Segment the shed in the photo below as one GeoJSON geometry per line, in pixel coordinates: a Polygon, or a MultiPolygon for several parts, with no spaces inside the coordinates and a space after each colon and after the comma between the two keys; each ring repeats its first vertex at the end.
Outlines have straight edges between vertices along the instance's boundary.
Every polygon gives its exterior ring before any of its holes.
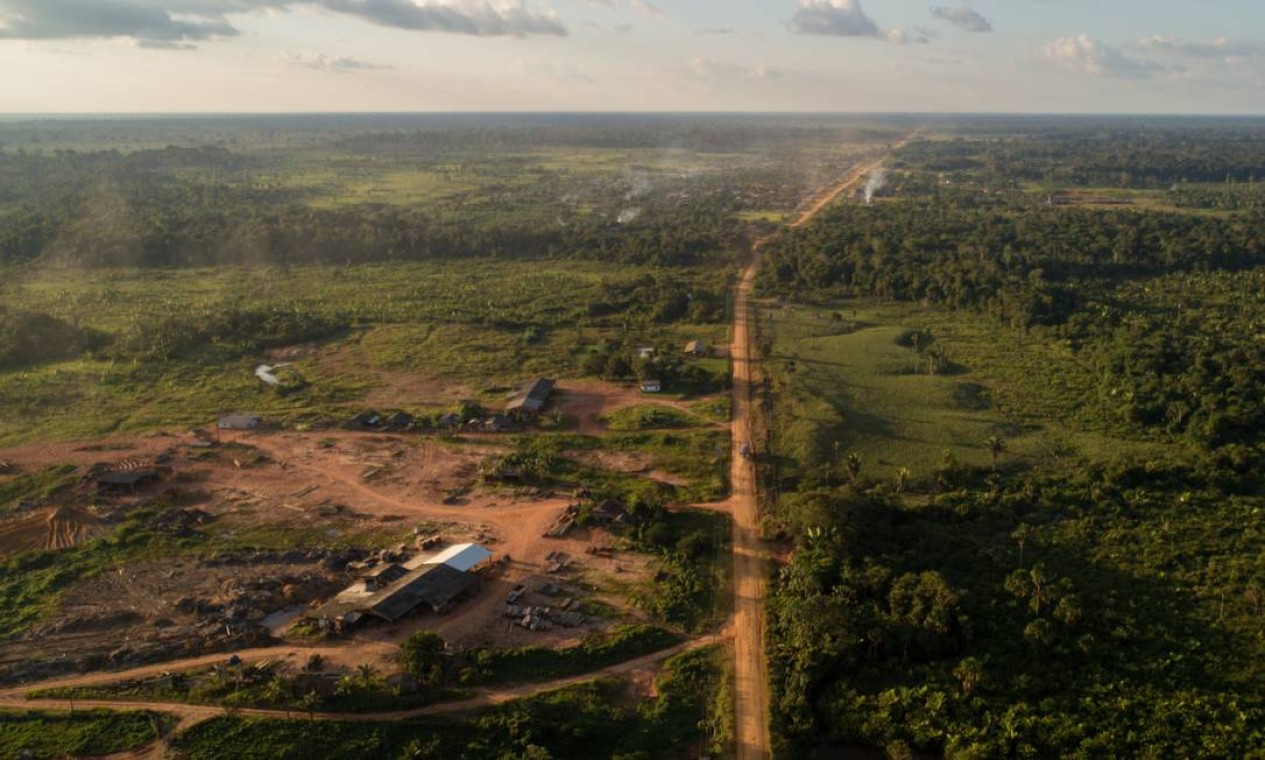
{"type": "Polygon", "coordinates": [[[492,552],[482,545],[469,543],[453,545],[425,562],[429,565],[443,564],[465,572],[477,567],[492,557],[492,552]]]}
{"type": "Polygon", "coordinates": [[[252,430],[258,427],[262,424],[262,418],[256,415],[238,414],[225,416],[219,419],[218,424],[219,429],[224,430],[252,430]]]}
{"type": "Polygon", "coordinates": [[[553,379],[540,378],[525,386],[511,398],[506,408],[506,412],[510,417],[519,419],[535,417],[543,410],[554,390],[556,383],[553,379]]]}
{"type": "Polygon", "coordinates": [[[97,484],[103,490],[127,490],[134,491],[139,486],[149,482],[157,482],[160,478],[160,473],[154,469],[139,469],[130,471],[116,472],[105,472],[97,477],[97,484]]]}
{"type": "Polygon", "coordinates": [[[375,599],[364,611],[391,622],[395,621],[422,604],[428,605],[436,612],[442,611],[452,602],[478,584],[478,577],[443,564],[426,566],[412,573],[375,599]]]}
{"type": "Polygon", "coordinates": [[[703,357],[706,353],[705,346],[701,340],[692,340],[686,344],[684,351],[687,354],[697,357],[703,357]]]}
{"type": "Polygon", "coordinates": [[[427,564],[411,568],[404,568],[398,565],[387,565],[382,576],[393,578],[384,585],[370,585],[370,579],[366,579],[347,588],[331,601],[314,610],[307,612],[306,616],[340,628],[354,624],[366,615],[372,615],[390,622],[396,621],[421,605],[426,605],[436,612],[442,612],[451,604],[478,586],[480,578],[475,574],[458,570],[445,564],[427,564]]]}
{"type": "Polygon", "coordinates": [[[344,428],[353,430],[374,429],[380,427],[383,423],[383,418],[375,411],[370,410],[358,413],[346,422],[344,428]]]}
{"type": "Polygon", "coordinates": [[[482,426],[485,432],[503,432],[509,429],[511,422],[507,416],[500,414],[496,414],[483,421],[482,426]]]}
{"type": "Polygon", "coordinates": [[[593,520],[600,523],[624,522],[627,518],[627,511],[625,507],[622,503],[612,500],[605,500],[591,509],[590,515],[593,520]]]}
{"type": "Polygon", "coordinates": [[[635,350],[638,358],[645,360],[653,358],[656,353],[654,347],[640,347],[635,350]]]}
{"type": "Polygon", "coordinates": [[[411,427],[415,424],[415,420],[414,416],[403,411],[399,411],[389,416],[386,422],[389,427],[396,429],[406,429],[411,427]]]}
{"type": "Polygon", "coordinates": [[[377,566],[363,575],[366,589],[384,588],[408,575],[408,569],[398,564],[392,563],[386,563],[377,566]]]}
{"type": "Polygon", "coordinates": [[[655,379],[641,380],[640,386],[640,390],[645,393],[660,393],[662,390],[662,384],[660,380],[655,379]]]}

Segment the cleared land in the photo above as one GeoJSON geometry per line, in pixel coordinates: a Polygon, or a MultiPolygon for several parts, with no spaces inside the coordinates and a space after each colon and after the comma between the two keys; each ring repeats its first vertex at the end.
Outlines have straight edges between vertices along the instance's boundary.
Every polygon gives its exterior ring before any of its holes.
{"type": "MultiPolygon", "coordinates": [[[[729,511],[741,511],[734,576],[742,667],[740,721],[764,733],[749,745],[762,756],[769,746],[759,604],[767,561],[759,544],[753,479],[728,422],[748,423],[745,402],[727,398],[731,339],[743,345],[734,362],[751,362],[745,323],[730,333],[726,310],[742,250],[807,197],[816,211],[835,196],[816,192],[886,133],[855,129],[851,143],[832,128],[813,123],[774,150],[745,130],[684,128],[690,141],[742,143],[726,150],[572,147],[524,150],[514,130],[497,133],[512,145],[483,146],[488,134],[322,136],[299,148],[282,137],[254,134],[244,155],[212,148],[117,156],[107,172],[144,165],[176,188],[145,218],[130,197],[93,249],[51,242],[46,257],[4,267],[4,327],[37,325],[62,341],[46,352],[11,340],[0,386],[0,552],[10,557],[0,594],[12,614],[0,627],[0,675],[60,689],[28,705],[149,706],[191,724],[236,705],[259,718],[295,718],[302,685],[325,679],[324,718],[370,722],[486,707],[610,674],[627,678],[617,701],[651,726],[665,710],[673,733],[725,753],[732,735],[733,701],[724,667],[680,657],[690,697],[682,701],[673,665],[653,676],[658,661],[709,646],[730,613],[729,511]],[[354,580],[346,566],[437,549],[415,546],[431,536],[486,544],[502,561],[482,574],[480,592],[444,615],[419,614],[328,638],[301,616],[354,580]],[[453,652],[445,688],[542,680],[465,695],[402,693],[399,644],[423,629],[439,634],[453,652]],[[534,424],[492,433],[508,393],[530,377],[560,377],[554,405],[534,424]],[[581,624],[530,631],[505,615],[511,596],[521,604],[584,610],[581,624]],[[191,431],[230,411],[262,414],[265,428],[211,444],[191,431]],[[159,480],[102,492],[94,479],[101,471],[153,470],[159,480]],[[152,238],[151,218],[187,212],[179,238],[152,238]],[[417,423],[399,431],[354,422],[399,411],[417,423]],[[188,209],[181,189],[213,187],[211,208],[188,209]],[[139,239],[163,264],[134,268],[139,239]],[[637,380],[666,380],[665,393],[642,393],[637,380]],[[281,379],[274,388],[255,376],[262,364],[281,379]],[[699,357],[681,350],[693,340],[711,347],[699,357]],[[365,231],[352,246],[338,240],[351,229],[365,231]],[[99,267],[87,278],[73,262],[99,267]],[[242,663],[224,669],[229,651],[242,663]]],[[[74,202],[65,205],[67,235],[88,235],[74,202]]],[[[70,126],[48,145],[90,145],[70,126]]],[[[553,723],[584,723],[588,705],[553,723]]],[[[752,267],[737,305],[744,318],[752,267]]],[[[0,695],[16,703],[32,684],[0,695]]],[[[640,126],[614,140],[644,140],[640,126]]],[[[610,683],[582,686],[613,697],[610,683]]]]}

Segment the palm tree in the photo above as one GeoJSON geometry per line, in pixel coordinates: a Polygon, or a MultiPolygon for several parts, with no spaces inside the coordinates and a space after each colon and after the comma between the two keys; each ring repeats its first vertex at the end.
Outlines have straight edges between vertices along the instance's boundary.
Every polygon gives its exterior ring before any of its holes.
{"type": "Polygon", "coordinates": [[[857,453],[853,452],[848,454],[846,461],[846,469],[848,473],[850,482],[855,483],[860,473],[862,462],[861,458],[857,453]]]}
{"type": "Polygon", "coordinates": [[[1021,523],[1011,535],[1011,537],[1016,543],[1019,549],[1019,564],[1022,569],[1025,545],[1028,539],[1032,534],[1030,526],[1026,523],[1021,523]]]}
{"type": "Polygon", "coordinates": [[[895,492],[899,494],[903,493],[907,486],[910,478],[912,474],[909,468],[901,467],[896,470],[894,478],[895,482],[895,492]]]}
{"type": "Polygon", "coordinates": [[[969,696],[982,681],[984,676],[983,663],[974,657],[963,659],[953,671],[953,675],[959,679],[961,683],[963,694],[969,696]]]}
{"type": "Polygon", "coordinates": [[[309,691],[299,698],[296,705],[299,709],[308,713],[310,722],[314,722],[314,715],[316,708],[321,704],[321,697],[314,691],[309,691]]]}
{"type": "Polygon", "coordinates": [[[286,699],[287,695],[284,683],[280,679],[274,676],[265,686],[261,695],[263,699],[267,704],[276,705],[283,703],[286,699]]]}
{"type": "Polygon", "coordinates": [[[367,691],[371,686],[372,680],[376,672],[376,668],[371,664],[365,663],[358,666],[357,670],[360,676],[363,686],[367,691]]]}

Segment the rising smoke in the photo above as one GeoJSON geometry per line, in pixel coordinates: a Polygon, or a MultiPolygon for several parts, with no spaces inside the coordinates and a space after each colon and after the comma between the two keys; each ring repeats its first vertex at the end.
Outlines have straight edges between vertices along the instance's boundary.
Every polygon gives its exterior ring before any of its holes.
{"type": "Polygon", "coordinates": [[[875,193],[880,190],[886,185],[887,177],[885,170],[881,168],[877,168],[871,172],[868,179],[864,191],[866,204],[872,204],[875,193]]]}

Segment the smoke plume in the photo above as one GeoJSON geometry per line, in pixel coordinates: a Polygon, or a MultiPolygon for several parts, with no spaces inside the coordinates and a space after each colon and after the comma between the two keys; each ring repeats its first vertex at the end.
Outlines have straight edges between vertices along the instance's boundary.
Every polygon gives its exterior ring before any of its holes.
{"type": "Polygon", "coordinates": [[[885,170],[880,168],[871,171],[864,190],[866,204],[872,204],[875,193],[880,190],[886,185],[887,177],[885,170]]]}

